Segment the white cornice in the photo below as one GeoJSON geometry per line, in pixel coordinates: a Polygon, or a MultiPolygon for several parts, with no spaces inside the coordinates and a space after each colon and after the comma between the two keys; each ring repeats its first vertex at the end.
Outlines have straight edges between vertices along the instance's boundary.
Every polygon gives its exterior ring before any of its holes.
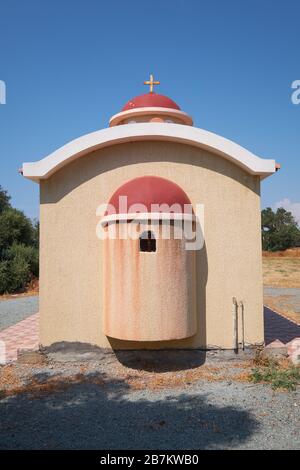
{"type": "Polygon", "coordinates": [[[116,114],[112,116],[109,122],[110,127],[117,125],[125,119],[132,118],[139,116],[148,115],[167,116],[171,118],[176,118],[180,120],[187,125],[193,125],[193,121],[191,117],[186,113],[180,110],[175,109],[171,108],[157,107],[142,107],[140,108],[135,108],[123,111],[116,114]]]}
{"type": "Polygon", "coordinates": [[[134,124],[127,124],[108,128],[91,133],[78,138],[66,144],[48,156],[34,163],[24,163],[22,169],[24,177],[36,181],[48,178],[58,170],[76,159],[81,157],[89,153],[105,147],[128,142],[153,140],[154,141],[168,141],[195,146],[204,149],[221,156],[234,163],[252,175],[259,175],[263,178],[275,172],[275,160],[269,159],[263,159],[255,155],[239,145],[225,138],[210,132],[195,127],[177,124],[165,123],[138,123],[134,124]]]}

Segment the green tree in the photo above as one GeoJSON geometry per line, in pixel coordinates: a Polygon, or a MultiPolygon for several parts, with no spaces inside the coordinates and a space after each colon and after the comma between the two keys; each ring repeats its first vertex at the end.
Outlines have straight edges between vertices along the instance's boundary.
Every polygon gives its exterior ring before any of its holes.
{"type": "Polygon", "coordinates": [[[7,192],[7,191],[3,189],[1,185],[0,186],[0,214],[5,210],[11,207],[10,204],[10,197],[7,192]]]}
{"type": "Polygon", "coordinates": [[[33,223],[33,246],[37,248],[39,248],[39,222],[38,220],[34,220],[33,223]]]}
{"type": "Polygon", "coordinates": [[[284,208],[278,208],[275,213],[270,207],[262,210],[262,242],[263,250],[272,251],[285,250],[285,249],[297,246],[300,242],[300,230],[291,212],[286,211],[284,208]]]}
{"type": "Polygon", "coordinates": [[[29,270],[34,276],[38,277],[39,273],[39,249],[32,245],[28,246],[14,242],[6,251],[4,257],[5,261],[11,263],[15,260],[24,260],[28,264],[29,270]]]}
{"type": "Polygon", "coordinates": [[[6,261],[0,261],[0,294],[3,294],[9,291],[9,269],[8,262],[6,261]]]}
{"type": "Polygon", "coordinates": [[[38,276],[39,272],[39,225],[38,221],[32,222],[23,212],[12,207],[10,203],[10,197],[4,189],[0,185],[0,294],[14,292],[24,288],[33,276],[38,276]]]}
{"type": "Polygon", "coordinates": [[[15,242],[22,243],[26,245],[31,245],[34,241],[34,229],[31,220],[24,215],[24,213],[14,208],[10,208],[3,211],[0,215],[0,254],[15,242]]]}

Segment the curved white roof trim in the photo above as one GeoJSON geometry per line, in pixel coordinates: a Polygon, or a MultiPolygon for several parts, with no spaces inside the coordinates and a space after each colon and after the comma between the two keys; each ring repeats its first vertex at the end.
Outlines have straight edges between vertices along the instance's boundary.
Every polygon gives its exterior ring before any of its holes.
{"type": "Polygon", "coordinates": [[[175,109],[171,108],[157,107],[141,107],[139,108],[135,108],[128,110],[120,112],[112,116],[109,122],[110,127],[115,126],[122,122],[124,120],[129,118],[133,118],[139,116],[147,115],[151,115],[164,116],[172,118],[176,118],[188,125],[193,125],[193,121],[191,117],[186,113],[180,110],[175,109]]]}
{"type": "Polygon", "coordinates": [[[107,128],[80,137],[68,143],[48,156],[39,161],[32,163],[24,163],[22,169],[24,177],[36,181],[48,178],[58,170],[76,159],[81,157],[91,152],[105,147],[128,142],[153,140],[156,141],[168,141],[186,144],[194,146],[208,150],[229,160],[242,168],[251,174],[265,177],[275,172],[275,160],[268,160],[260,158],[256,156],[244,148],[233,142],[213,133],[197,128],[185,125],[165,123],[136,123],[107,128]]]}

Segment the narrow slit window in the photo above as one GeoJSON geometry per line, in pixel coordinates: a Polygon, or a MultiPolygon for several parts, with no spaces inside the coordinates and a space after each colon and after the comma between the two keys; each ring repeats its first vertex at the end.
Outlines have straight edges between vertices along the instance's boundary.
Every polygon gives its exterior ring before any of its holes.
{"type": "Polygon", "coordinates": [[[140,237],[140,251],[143,252],[155,252],[156,250],[156,240],[154,235],[152,231],[145,231],[147,232],[143,232],[140,237]]]}

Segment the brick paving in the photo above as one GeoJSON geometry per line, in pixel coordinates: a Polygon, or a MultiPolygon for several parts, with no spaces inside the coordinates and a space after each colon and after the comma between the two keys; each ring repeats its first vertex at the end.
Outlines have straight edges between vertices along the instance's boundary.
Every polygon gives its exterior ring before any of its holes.
{"type": "Polygon", "coordinates": [[[2,359],[3,362],[4,346],[5,345],[6,362],[12,361],[17,359],[17,349],[37,349],[39,344],[38,331],[39,314],[36,313],[17,323],[16,324],[5,329],[0,332],[0,347],[2,359]]]}
{"type": "MultiPolygon", "coordinates": [[[[17,359],[17,349],[37,349],[39,344],[38,332],[39,324],[39,314],[36,313],[17,323],[16,324],[5,329],[0,332],[0,356],[3,355],[3,347],[5,343],[6,361],[12,361],[17,359]]],[[[277,339],[278,339],[284,343],[286,343],[297,337],[300,337],[300,326],[292,322],[273,311],[266,306],[264,309],[264,318],[265,326],[264,331],[266,344],[268,344],[277,339]]]]}

